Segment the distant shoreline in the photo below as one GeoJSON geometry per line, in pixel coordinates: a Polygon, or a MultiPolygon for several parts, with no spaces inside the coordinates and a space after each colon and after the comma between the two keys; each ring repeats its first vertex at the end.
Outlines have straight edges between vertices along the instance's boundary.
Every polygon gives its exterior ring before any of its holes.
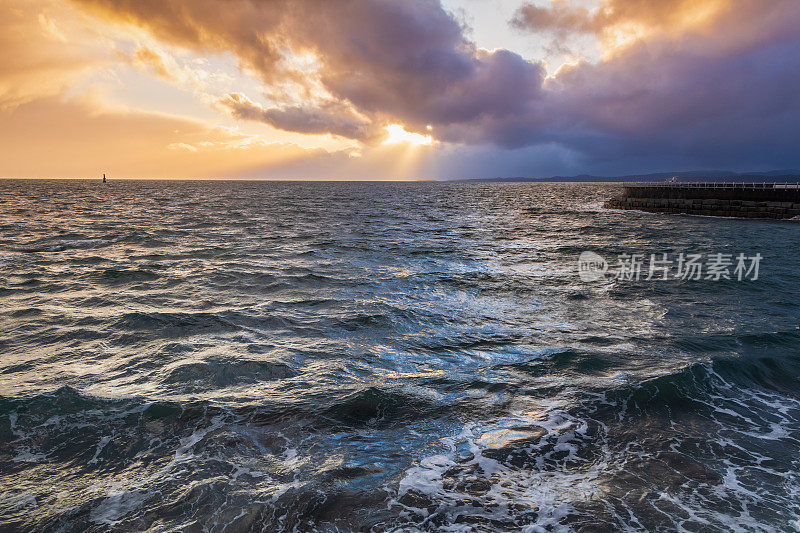
{"type": "Polygon", "coordinates": [[[451,179],[445,181],[452,182],[522,182],[545,183],[616,183],[638,181],[662,182],[674,178],[684,181],[736,182],[771,183],[795,182],[800,181],[800,170],[791,169],[762,172],[701,171],[670,172],[613,176],[578,175],[574,176],[557,176],[546,178],[516,177],[472,178],[451,179]]]}

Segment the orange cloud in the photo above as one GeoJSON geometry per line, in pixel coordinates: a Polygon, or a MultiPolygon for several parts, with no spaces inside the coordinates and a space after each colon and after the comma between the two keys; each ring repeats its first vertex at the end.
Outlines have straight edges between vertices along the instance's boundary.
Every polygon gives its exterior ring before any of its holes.
{"type": "Polygon", "coordinates": [[[179,68],[171,58],[168,58],[146,46],[138,47],[133,55],[132,59],[135,65],[140,67],[153,69],[151,70],[160,77],[169,80],[176,81],[180,78],[176,72],[179,68]]]}
{"type": "Polygon", "coordinates": [[[254,168],[262,168],[320,156],[321,150],[309,150],[292,144],[274,143],[223,128],[215,128],[201,122],[166,115],[108,108],[95,98],[87,96],[66,101],[56,98],[46,98],[20,105],[12,110],[0,111],[0,120],[4,126],[0,130],[0,174],[6,177],[93,177],[105,172],[116,177],[138,178],[213,177],[237,175],[254,168]]]}
{"type": "Polygon", "coordinates": [[[511,22],[515,27],[535,32],[553,32],[563,37],[573,34],[595,34],[607,55],[643,40],[656,37],[677,40],[684,39],[690,34],[712,36],[733,45],[753,38],[752,30],[760,25],[763,29],[774,24],[777,17],[793,13],[797,7],[796,0],[739,0],[735,2],[728,0],[601,0],[595,9],[589,9],[581,2],[570,0],[551,0],[550,6],[528,3],[519,8],[511,22]],[[754,24],[758,19],[762,23],[754,24]]]}
{"type": "MultiPolygon", "coordinates": [[[[219,102],[238,118],[259,121],[284,130],[305,133],[326,133],[370,143],[380,139],[385,125],[395,122],[414,132],[424,134],[429,123],[444,134],[460,131],[476,122],[502,121],[526,113],[530,100],[539,94],[545,73],[540,63],[529,61],[508,50],[482,51],[465,37],[461,26],[436,0],[396,2],[305,0],[232,0],[222,3],[215,0],[72,0],[104,20],[145,30],[162,42],[187,48],[197,53],[231,53],[237,58],[242,68],[261,79],[269,102],[264,105],[234,97],[239,91],[232,91],[219,102]]],[[[154,70],[168,76],[171,71],[151,55],[147,59],[154,70]]],[[[462,137],[441,140],[462,141],[462,137]]]]}
{"type": "Polygon", "coordinates": [[[10,0],[0,3],[0,109],[12,107],[43,97],[56,95],[87,76],[111,59],[111,54],[98,44],[96,35],[85,25],[85,21],[67,6],[48,0],[31,0],[24,2],[10,0]],[[78,34],[72,31],[75,27],[82,29],[78,34]]]}

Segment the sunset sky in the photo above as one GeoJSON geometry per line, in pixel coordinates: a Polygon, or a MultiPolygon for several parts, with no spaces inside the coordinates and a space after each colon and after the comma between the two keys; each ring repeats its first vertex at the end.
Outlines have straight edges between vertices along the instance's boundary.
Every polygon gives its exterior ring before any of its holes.
{"type": "Polygon", "coordinates": [[[0,4],[0,176],[13,177],[140,177],[397,179],[594,174],[607,175],[690,169],[764,170],[800,167],[800,0],[326,0],[3,0],[0,4]]]}

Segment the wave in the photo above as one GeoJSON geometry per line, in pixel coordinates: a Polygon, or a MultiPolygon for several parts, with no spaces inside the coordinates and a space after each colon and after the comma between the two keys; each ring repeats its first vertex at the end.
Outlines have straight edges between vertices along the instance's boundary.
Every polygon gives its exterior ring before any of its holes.
{"type": "Polygon", "coordinates": [[[158,279],[160,275],[150,270],[138,269],[105,269],[102,273],[102,280],[113,283],[117,282],[140,281],[152,281],[158,279]]]}
{"type": "Polygon", "coordinates": [[[800,464],[800,386],[777,381],[781,375],[797,376],[798,358],[767,358],[724,359],[690,365],[680,371],[598,393],[578,393],[568,400],[543,399],[538,409],[514,411],[466,424],[461,431],[440,441],[437,453],[424,457],[405,472],[391,505],[424,530],[469,528],[504,529],[692,529],[769,531],[789,527],[800,518],[800,511],[792,501],[800,486],[793,473],[800,464]],[[769,490],[773,483],[786,484],[787,490],[779,495],[769,490]]]}
{"type": "Polygon", "coordinates": [[[210,312],[131,312],[123,315],[114,322],[113,329],[135,331],[139,330],[162,333],[167,335],[207,333],[218,331],[235,331],[241,328],[236,323],[236,318],[240,318],[241,313],[229,312],[214,313],[210,312]]]}
{"type": "Polygon", "coordinates": [[[75,249],[89,249],[102,247],[117,243],[126,238],[124,235],[101,238],[85,238],[52,240],[48,239],[20,247],[17,251],[25,253],[50,252],[57,252],[75,249]]]}
{"type": "Polygon", "coordinates": [[[181,384],[190,383],[208,386],[221,387],[245,383],[253,383],[290,378],[298,374],[284,363],[280,363],[264,361],[236,359],[211,359],[189,363],[181,363],[170,369],[162,382],[166,384],[181,384]]]}
{"type": "Polygon", "coordinates": [[[0,266],[9,265],[20,262],[24,260],[24,256],[20,254],[0,254],[0,266]]]}
{"type": "Polygon", "coordinates": [[[416,418],[436,416],[437,411],[430,402],[418,397],[371,387],[335,401],[334,405],[326,409],[326,414],[335,419],[349,424],[366,425],[373,427],[390,423],[394,424],[416,418]]]}
{"type": "Polygon", "coordinates": [[[0,346],[5,356],[0,370],[0,530],[60,530],[484,530],[790,530],[800,516],[800,452],[797,271],[792,260],[798,237],[789,223],[740,232],[742,223],[676,217],[618,216],[597,208],[608,188],[594,185],[354,184],[119,182],[103,190],[76,182],[0,182],[0,201],[14,207],[2,215],[0,346]],[[576,274],[577,255],[588,248],[601,254],[679,252],[763,254],[762,277],[756,282],[581,283],[576,274]]]}
{"type": "MultiPolygon", "coordinates": [[[[188,477],[208,480],[209,471],[230,472],[246,487],[272,496],[258,506],[253,519],[278,526],[281,508],[286,521],[307,526],[338,520],[339,514],[312,495],[314,483],[376,483],[371,495],[389,509],[377,523],[386,529],[476,528],[480,529],[616,527],[711,529],[733,527],[731,508],[747,509],[735,519],[754,532],[796,519],[788,491],[784,496],[760,489],[764,483],[790,482],[800,448],[800,391],[794,379],[800,358],[790,357],[724,358],[692,364],[672,373],[595,392],[562,390],[561,394],[532,397],[530,409],[486,409],[478,420],[468,403],[434,400],[402,388],[369,387],[320,395],[312,392],[303,402],[282,403],[279,396],[258,405],[224,406],[205,401],[153,402],[140,398],[104,399],[86,395],[68,387],[34,397],[0,398],[0,461],[11,475],[38,464],[54,464],[104,485],[123,472],[138,472],[134,479],[98,498],[82,496],[76,504],[85,512],[85,524],[130,524],[163,509],[155,497],[168,495],[184,517],[191,503],[178,494],[188,477]],[[339,439],[364,439],[385,453],[413,427],[412,436],[430,424],[458,424],[462,417],[469,421],[435,445],[419,449],[420,456],[392,477],[381,467],[362,465],[324,467],[325,456],[306,456],[310,470],[298,464],[297,447],[304,439],[335,446],[339,439]],[[260,456],[261,469],[241,466],[260,456]],[[316,433],[332,436],[319,442],[316,433]]],[[[197,363],[176,363],[164,378],[173,385],[196,382],[217,386],[300,377],[284,363],[216,359],[197,363]]],[[[597,357],[590,352],[571,349],[544,354],[545,364],[557,367],[595,367],[597,357]]],[[[52,511],[29,512],[27,492],[16,491],[7,503],[12,513],[52,518],[52,511]]],[[[212,511],[213,493],[229,498],[232,493],[209,485],[200,492],[210,520],[222,520],[221,511],[212,511]]],[[[352,504],[370,502],[359,490],[347,497],[352,504]]],[[[513,372],[528,372],[525,366],[516,364],[503,367],[513,372]]],[[[331,492],[333,498],[345,497],[348,488],[331,492]]]]}

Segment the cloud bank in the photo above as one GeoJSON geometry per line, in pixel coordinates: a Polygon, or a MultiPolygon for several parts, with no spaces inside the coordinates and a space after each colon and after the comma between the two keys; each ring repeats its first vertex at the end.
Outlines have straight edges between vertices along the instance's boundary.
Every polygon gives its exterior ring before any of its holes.
{"type": "MultiPolygon", "coordinates": [[[[205,102],[233,119],[303,135],[329,135],[361,146],[363,154],[378,153],[388,124],[401,124],[408,131],[432,135],[443,147],[429,149],[429,157],[420,159],[420,177],[458,177],[469,171],[476,175],[501,175],[497,167],[519,174],[587,172],[625,173],[646,170],[723,167],[734,169],[800,167],[796,146],[800,106],[800,1],[788,0],[560,0],[521,2],[507,29],[538,38],[548,34],[567,50],[572,39],[594,39],[598,56],[562,65],[551,78],[541,62],[504,48],[485,50],[472,43],[467,29],[436,0],[70,0],[81,12],[109,27],[130,29],[161,45],[197,56],[229,56],[258,84],[204,96],[205,102]]],[[[0,107],[10,108],[63,93],[94,62],[109,59],[96,52],[90,62],[76,50],[73,37],[67,47],[54,14],[39,8],[36,17],[20,18],[18,9],[1,8],[0,59],[0,107]],[[31,33],[33,20],[48,46],[29,47],[24,55],[14,48],[22,36],[31,33]]],[[[126,61],[170,83],[201,84],[169,56],[144,43],[127,55],[126,61]]],[[[171,138],[172,154],[201,155],[197,144],[171,138]]],[[[352,161],[348,149],[329,160],[352,170],[370,160],[352,161]]],[[[38,5],[58,5],[44,0],[31,0],[38,5]]]]}
{"type": "Polygon", "coordinates": [[[507,50],[481,50],[465,38],[464,28],[435,0],[397,1],[357,0],[230,0],[223,3],[213,0],[74,0],[110,20],[137,25],[165,41],[202,52],[234,53],[244,67],[256,73],[264,83],[268,105],[254,103],[260,95],[229,94],[219,102],[238,118],[264,122],[281,129],[306,133],[328,133],[372,144],[380,139],[380,126],[396,121],[420,133],[430,124],[437,140],[453,143],[491,144],[510,149],[554,142],[592,162],[612,158],[638,159],[667,152],[710,164],[775,165],[797,161],[791,144],[800,107],[800,3],[793,0],[603,0],[595,10],[567,0],[555,0],[548,5],[523,4],[510,24],[525,31],[596,35],[604,53],[600,63],[583,62],[562,68],[554,79],[547,79],[541,64],[507,50]]]}

